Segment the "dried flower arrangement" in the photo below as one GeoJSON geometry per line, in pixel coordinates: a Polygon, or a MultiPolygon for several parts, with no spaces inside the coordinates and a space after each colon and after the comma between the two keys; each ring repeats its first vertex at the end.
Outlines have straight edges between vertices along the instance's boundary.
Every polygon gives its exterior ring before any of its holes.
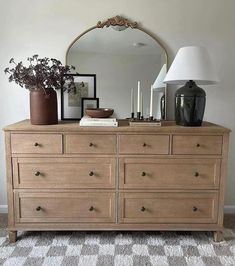
{"type": "Polygon", "coordinates": [[[74,71],[76,67],[65,65],[64,67],[59,60],[51,58],[52,59],[46,58],[48,57],[43,58],[39,58],[38,55],[33,55],[32,57],[28,57],[27,60],[29,62],[28,66],[24,66],[22,62],[16,63],[12,57],[8,63],[15,65],[11,69],[10,67],[6,68],[4,72],[9,75],[9,82],[15,81],[19,85],[29,90],[38,90],[42,89],[45,93],[49,90],[53,89],[56,90],[61,88],[62,82],[66,84],[68,90],[73,89],[75,86],[73,76],[68,75],[64,75],[69,73],[73,70],[74,71]],[[65,77],[62,79],[63,76],[65,77]]]}

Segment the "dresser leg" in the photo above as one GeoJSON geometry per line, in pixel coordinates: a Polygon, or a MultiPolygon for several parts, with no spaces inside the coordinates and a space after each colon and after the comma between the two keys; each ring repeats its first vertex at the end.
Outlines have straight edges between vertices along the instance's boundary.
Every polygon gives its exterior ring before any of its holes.
{"type": "Polygon", "coordinates": [[[215,242],[219,242],[223,241],[223,235],[222,231],[214,231],[213,234],[214,240],[215,242]]]}
{"type": "Polygon", "coordinates": [[[8,234],[10,243],[15,243],[17,238],[17,231],[8,231],[8,234]]]}

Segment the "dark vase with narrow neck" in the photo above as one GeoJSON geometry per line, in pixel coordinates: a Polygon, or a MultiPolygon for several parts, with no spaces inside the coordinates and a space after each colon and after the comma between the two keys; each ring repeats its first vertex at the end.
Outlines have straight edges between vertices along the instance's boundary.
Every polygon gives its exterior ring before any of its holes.
{"type": "Polygon", "coordinates": [[[45,125],[58,124],[58,119],[57,100],[57,95],[55,90],[53,89],[45,89],[47,90],[39,89],[35,89],[30,91],[30,116],[31,124],[36,125],[45,125]]]}
{"type": "Polygon", "coordinates": [[[201,126],[203,119],[206,101],[206,94],[205,92],[202,88],[198,87],[194,81],[190,80],[182,87],[177,90],[175,94],[175,117],[176,123],[177,125],[186,126],[201,126]]]}

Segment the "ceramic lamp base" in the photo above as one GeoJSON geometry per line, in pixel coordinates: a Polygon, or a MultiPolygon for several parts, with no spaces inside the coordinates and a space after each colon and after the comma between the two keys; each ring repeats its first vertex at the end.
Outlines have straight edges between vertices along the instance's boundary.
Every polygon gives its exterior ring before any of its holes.
{"type": "Polygon", "coordinates": [[[189,81],[184,86],[180,88],[176,91],[175,100],[175,117],[176,123],[177,125],[186,126],[201,126],[203,119],[206,101],[206,94],[204,90],[196,85],[194,81],[189,81]]]}

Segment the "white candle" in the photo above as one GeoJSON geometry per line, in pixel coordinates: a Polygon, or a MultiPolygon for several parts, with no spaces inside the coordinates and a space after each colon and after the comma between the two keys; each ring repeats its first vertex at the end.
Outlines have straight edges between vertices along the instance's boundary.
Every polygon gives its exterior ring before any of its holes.
{"type": "Polygon", "coordinates": [[[137,112],[140,112],[140,81],[138,81],[138,87],[137,100],[137,112]]]}
{"type": "Polygon", "coordinates": [[[134,90],[132,87],[131,92],[131,113],[134,113],[134,90]]]}
{"type": "Polygon", "coordinates": [[[140,99],[140,108],[141,114],[143,117],[143,94],[141,90],[140,99]]]}
{"type": "Polygon", "coordinates": [[[151,85],[151,89],[150,100],[150,114],[149,114],[151,118],[153,115],[153,85],[151,85]]]}

